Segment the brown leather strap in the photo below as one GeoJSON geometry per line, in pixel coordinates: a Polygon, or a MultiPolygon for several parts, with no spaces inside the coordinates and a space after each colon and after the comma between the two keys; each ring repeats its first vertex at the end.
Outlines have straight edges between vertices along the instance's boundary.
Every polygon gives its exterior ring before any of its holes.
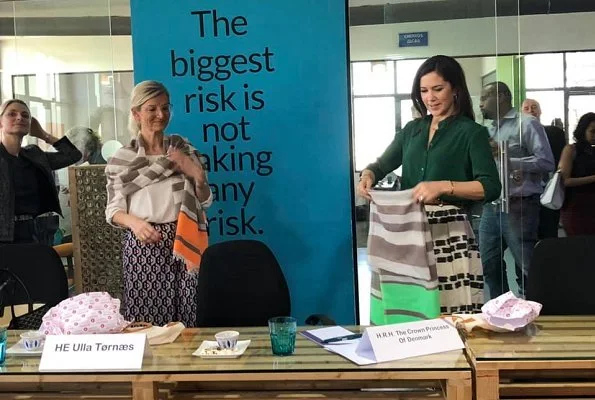
{"type": "Polygon", "coordinates": [[[152,324],[145,322],[130,322],[122,331],[122,332],[127,333],[131,333],[138,332],[143,330],[152,328],[152,324]]]}

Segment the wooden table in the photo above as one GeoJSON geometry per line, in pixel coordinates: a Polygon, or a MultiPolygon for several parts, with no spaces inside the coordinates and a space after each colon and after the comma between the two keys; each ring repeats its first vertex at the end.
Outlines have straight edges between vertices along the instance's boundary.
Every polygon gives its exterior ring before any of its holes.
{"type": "MultiPolygon", "coordinates": [[[[172,398],[188,398],[180,394],[182,389],[193,391],[193,399],[207,398],[212,400],[217,398],[252,399],[271,399],[281,396],[315,397],[323,399],[347,398],[360,399],[398,399],[443,398],[450,400],[472,400],[472,378],[471,369],[463,350],[361,367],[297,335],[295,355],[287,357],[272,356],[267,328],[240,328],[241,339],[252,339],[251,343],[244,355],[236,359],[203,359],[191,355],[204,339],[213,340],[213,334],[222,329],[186,329],[173,344],[152,347],[153,356],[144,360],[142,371],[128,373],[63,373],[51,374],[38,372],[39,358],[8,357],[0,375],[0,397],[7,398],[6,392],[44,390],[43,385],[53,385],[55,391],[80,387],[82,383],[92,384],[97,388],[106,383],[131,382],[133,400],[153,400],[158,398],[158,390],[168,386],[175,386],[175,393],[172,398]],[[411,388],[409,392],[402,391],[402,388],[411,388]]],[[[16,343],[16,332],[10,332],[9,345],[16,343]]]]}
{"type": "Polygon", "coordinates": [[[468,335],[466,342],[468,352],[475,371],[477,400],[495,400],[504,397],[513,397],[522,395],[524,399],[533,395],[540,398],[558,396],[573,396],[588,395],[595,396],[595,316],[544,316],[539,318],[523,332],[515,333],[499,333],[476,331],[468,335]]]}

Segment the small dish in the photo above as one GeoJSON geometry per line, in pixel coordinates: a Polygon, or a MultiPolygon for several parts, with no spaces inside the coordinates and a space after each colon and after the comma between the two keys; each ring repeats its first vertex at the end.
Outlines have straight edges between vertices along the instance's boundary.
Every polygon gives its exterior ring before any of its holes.
{"type": "Polygon", "coordinates": [[[199,347],[192,355],[202,357],[200,358],[219,359],[223,359],[238,358],[243,354],[250,344],[252,340],[241,340],[237,342],[235,349],[221,349],[216,341],[203,341],[199,347]]]}
{"type": "Polygon", "coordinates": [[[24,345],[22,338],[15,344],[6,350],[6,355],[21,356],[38,356],[42,355],[43,349],[44,341],[42,341],[41,345],[38,349],[34,350],[27,350],[24,345]]]}

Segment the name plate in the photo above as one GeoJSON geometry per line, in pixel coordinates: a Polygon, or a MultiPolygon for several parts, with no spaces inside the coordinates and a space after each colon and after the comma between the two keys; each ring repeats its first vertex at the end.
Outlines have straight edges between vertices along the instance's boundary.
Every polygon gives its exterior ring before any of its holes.
{"type": "Polygon", "coordinates": [[[366,328],[361,340],[355,351],[357,355],[378,362],[382,362],[455,350],[465,348],[456,328],[448,322],[442,319],[431,320],[372,327],[366,328]]]}
{"type": "Polygon", "coordinates": [[[39,372],[76,371],[128,371],[141,370],[143,357],[151,354],[146,334],[97,334],[95,335],[50,335],[46,337],[39,368],[39,372]]]}

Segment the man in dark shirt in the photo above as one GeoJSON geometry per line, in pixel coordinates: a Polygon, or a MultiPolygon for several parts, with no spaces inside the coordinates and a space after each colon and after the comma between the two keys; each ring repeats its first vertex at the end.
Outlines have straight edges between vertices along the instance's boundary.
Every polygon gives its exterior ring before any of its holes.
{"type": "MultiPolygon", "coordinates": [[[[560,210],[552,210],[545,207],[541,206],[538,233],[538,240],[546,238],[557,238],[560,216],[560,210]]],[[[555,126],[544,126],[545,131],[553,154],[556,167],[558,166],[562,151],[567,142],[565,132],[561,129],[555,126]]],[[[522,105],[522,112],[531,115],[540,121],[541,113],[540,105],[535,99],[526,99],[522,105]]]]}

